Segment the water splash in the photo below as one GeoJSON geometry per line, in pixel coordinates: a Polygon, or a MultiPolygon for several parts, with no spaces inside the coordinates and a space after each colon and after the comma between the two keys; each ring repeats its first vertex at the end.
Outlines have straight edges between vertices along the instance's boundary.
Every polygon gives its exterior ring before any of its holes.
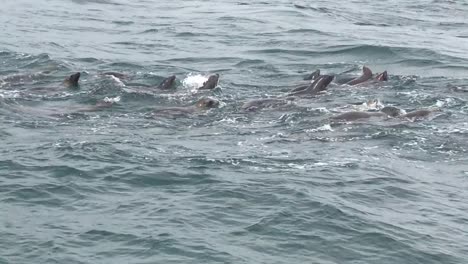
{"type": "Polygon", "coordinates": [[[126,86],[119,78],[112,75],[108,75],[117,85],[121,87],[125,87],[126,86]]]}
{"type": "Polygon", "coordinates": [[[198,74],[191,73],[187,75],[187,77],[182,81],[183,87],[192,91],[197,91],[195,90],[202,86],[203,86],[204,82],[206,82],[207,81],[209,76],[200,74],[198,74]]]}

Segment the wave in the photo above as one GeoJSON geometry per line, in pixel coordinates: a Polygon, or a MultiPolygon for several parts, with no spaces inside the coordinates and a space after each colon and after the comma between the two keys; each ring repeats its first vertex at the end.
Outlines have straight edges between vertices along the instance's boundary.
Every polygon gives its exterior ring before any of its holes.
{"type": "Polygon", "coordinates": [[[123,5],[119,3],[114,1],[108,0],[70,0],[73,2],[79,4],[100,4],[117,5],[123,5]]]}
{"type": "Polygon", "coordinates": [[[148,29],[141,32],[141,34],[144,34],[155,33],[159,32],[159,30],[155,28],[150,28],[152,29],[148,29]]]}
{"type": "Polygon", "coordinates": [[[133,169],[131,170],[121,172],[117,172],[112,176],[106,176],[104,180],[111,182],[120,182],[128,184],[132,186],[144,187],[157,186],[173,185],[175,186],[188,185],[192,186],[195,185],[212,184],[220,181],[214,179],[214,177],[206,174],[184,173],[179,173],[164,171],[162,171],[156,174],[151,172],[146,173],[141,168],[139,169],[140,173],[134,176],[133,169]]]}
{"type": "Polygon", "coordinates": [[[367,55],[377,54],[382,57],[388,57],[396,55],[392,48],[383,46],[361,45],[341,45],[339,46],[330,46],[322,48],[319,50],[283,49],[276,48],[274,49],[269,49],[251,50],[248,52],[255,53],[273,53],[286,54],[300,56],[308,56],[331,55],[350,54],[358,56],[361,55],[367,55]]]}

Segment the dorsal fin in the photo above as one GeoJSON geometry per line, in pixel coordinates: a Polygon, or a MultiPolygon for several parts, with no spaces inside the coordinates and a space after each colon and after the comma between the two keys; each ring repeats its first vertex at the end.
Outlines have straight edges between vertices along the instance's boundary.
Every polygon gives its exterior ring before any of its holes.
{"type": "Polygon", "coordinates": [[[372,71],[367,66],[363,66],[362,75],[346,83],[346,84],[350,85],[354,85],[359,84],[368,80],[372,78],[372,71]]]}

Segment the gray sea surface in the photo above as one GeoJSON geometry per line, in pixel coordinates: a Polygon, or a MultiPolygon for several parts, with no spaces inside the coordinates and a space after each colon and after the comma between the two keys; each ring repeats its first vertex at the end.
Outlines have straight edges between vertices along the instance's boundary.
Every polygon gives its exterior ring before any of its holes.
{"type": "Polygon", "coordinates": [[[406,0],[387,1],[185,0],[3,0],[0,7],[0,263],[206,263],[435,264],[468,263],[468,3],[464,1],[406,0]],[[326,92],[310,98],[300,98],[283,105],[243,112],[241,104],[253,99],[281,97],[308,74],[318,69],[325,74],[359,76],[365,64],[375,73],[388,70],[389,81],[356,86],[331,84],[326,92]],[[329,117],[347,111],[376,111],[365,102],[378,99],[381,105],[396,106],[409,112],[416,109],[439,109],[421,120],[398,119],[374,119],[333,123],[329,117]],[[184,115],[152,115],[154,108],[189,106],[206,95],[221,101],[220,107],[184,115]],[[221,75],[217,89],[199,92],[196,87],[214,73],[221,75]],[[169,75],[177,75],[176,89],[162,92],[152,88],[169,75]],[[80,88],[64,88],[63,78],[81,71],[80,88]],[[113,106],[95,111],[90,109],[103,100],[112,101],[113,106]],[[121,78],[103,74],[110,71],[124,74],[121,78]]]}

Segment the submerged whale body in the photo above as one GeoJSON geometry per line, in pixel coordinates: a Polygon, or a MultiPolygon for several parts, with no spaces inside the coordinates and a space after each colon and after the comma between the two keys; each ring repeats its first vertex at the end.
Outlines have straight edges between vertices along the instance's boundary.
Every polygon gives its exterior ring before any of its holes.
{"type": "Polygon", "coordinates": [[[213,98],[209,97],[204,97],[200,99],[194,104],[195,105],[176,107],[169,107],[156,109],[152,111],[151,116],[155,117],[156,116],[174,116],[172,117],[179,116],[188,115],[206,110],[219,107],[220,103],[219,101],[213,98]]]}
{"type": "Polygon", "coordinates": [[[373,117],[388,118],[410,119],[414,120],[423,118],[427,117],[434,112],[441,109],[421,109],[406,113],[404,110],[397,107],[391,106],[386,106],[381,109],[377,112],[354,111],[346,112],[329,118],[333,120],[348,121],[353,121],[361,119],[368,119],[373,117]]]}
{"type": "Polygon", "coordinates": [[[385,117],[388,115],[382,112],[373,112],[355,111],[351,111],[349,112],[344,113],[334,116],[330,118],[334,120],[345,121],[353,121],[361,119],[368,119],[372,117],[385,117]]]}
{"type": "Polygon", "coordinates": [[[241,106],[241,109],[245,111],[252,111],[264,108],[268,108],[279,107],[290,104],[292,98],[266,98],[264,99],[257,99],[249,101],[245,103],[241,106]]]}

